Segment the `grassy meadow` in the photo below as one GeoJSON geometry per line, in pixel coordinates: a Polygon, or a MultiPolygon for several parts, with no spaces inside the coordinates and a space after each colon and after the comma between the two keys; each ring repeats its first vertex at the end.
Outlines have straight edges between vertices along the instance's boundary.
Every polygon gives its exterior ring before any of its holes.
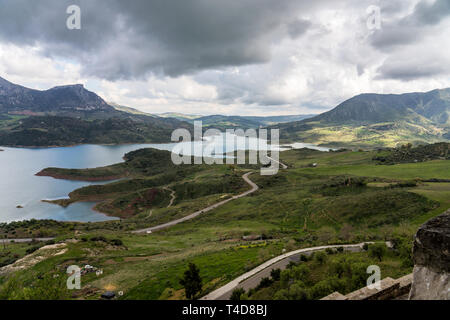
{"type": "MultiPolygon", "coordinates": [[[[319,245],[392,240],[405,245],[403,252],[409,252],[413,236],[420,224],[450,208],[450,182],[429,182],[430,179],[450,179],[450,161],[443,160],[387,165],[381,165],[372,159],[389,151],[360,151],[324,152],[302,149],[282,152],[279,159],[289,167],[273,176],[260,176],[257,169],[250,177],[260,188],[256,193],[233,201],[194,219],[151,234],[132,234],[130,230],[160,224],[188,214],[231,195],[240,193],[250,188],[240,177],[253,168],[244,166],[202,166],[184,169],[165,168],[161,171],[157,167],[146,173],[145,158],[133,159],[133,175],[126,180],[88,189],[74,191],[74,194],[94,195],[101,201],[97,206],[111,206],[113,211],[131,207],[129,216],[119,221],[67,224],[36,221],[11,225],[0,225],[0,236],[12,237],[27,234],[35,235],[45,229],[45,234],[57,236],[56,241],[75,240],[67,243],[67,251],[39,262],[22,271],[0,276],[0,296],[24,286],[34,290],[46,284],[46,274],[64,275],[68,265],[88,265],[104,270],[100,276],[92,273],[82,276],[82,290],[59,295],[77,299],[97,299],[102,292],[109,290],[123,293],[118,299],[184,299],[184,291],[179,281],[191,261],[199,267],[203,283],[203,295],[267,260],[286,251],[319,245]],[[149,189],[161,190],[161,200],[147,203],[136,201],[149,189]],[[175,191],[176,198],[172,206],[168,207],[170,192],[163,192],[165,186],[175,191]],[[245,241],[242,236],[253,236],[262,240],[245,241]],[[182,178],[168,179],[168,175],[182,178]]],[[[381,265],[383,274],[397,277],[411,272],[411,264],[400,265],[399,258],[389,252],[386,264],[381,265]]],[[[362,253],[347,258],[362,267],[374,263],[362,253]]],[[[24,248],[17,246],[17,258],[27,255],[24,248]]],[[[266,292],[259,297],[272,298],[276,290],[266,292]]],[[[320,281],[322,273],[318,272],[312,279],[320,281]]],[[[66,277],[60,276],[50,281],[65,281],[66,277]]],[[[340,255],[333,255],[328,259],[337,259],[340,255]]],[[[402,254],[402,261],[410,259],[402,254]]],[[[317,293],[309,298],[319,298],[317,293]]]]}

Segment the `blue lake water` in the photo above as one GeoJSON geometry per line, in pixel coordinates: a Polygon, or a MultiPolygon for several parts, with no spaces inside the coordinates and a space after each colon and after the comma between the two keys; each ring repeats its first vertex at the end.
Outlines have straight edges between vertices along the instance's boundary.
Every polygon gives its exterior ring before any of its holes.
{"type": "MultiPolygon", "coordinates": [[[[33,219],[52,219],[62,221],[70,221],[93,222],[116,219],[91,210],[95,203],[83,202],[73,204],[66,208],[42,202],[43,199],[53,199],[66,198],[72,190],[92,184],[101,184],[97,182],[87,182],[60,180],[49,177],[39,177],[34,175],[46,167],[75,168],[90,168],[104,166],[121,162],[125,153],[142,148],[153,148],[172,151],[175,144],[167,144],[137,144],[108,146],[102,145],[84,145],[69,147],[33,149],[0,147],[5,151],[0,152],[0,222],[7,222],[33,219]],[[22,208],[16,208],[19,204],[22,208]]],[[[203,144],[204,149],[209,144],[213,144],[223,151],[228,152],[238,149],[248,149],[248,143],[234,145],[229,145],[219,137],[210,139],[203,144]]]]}

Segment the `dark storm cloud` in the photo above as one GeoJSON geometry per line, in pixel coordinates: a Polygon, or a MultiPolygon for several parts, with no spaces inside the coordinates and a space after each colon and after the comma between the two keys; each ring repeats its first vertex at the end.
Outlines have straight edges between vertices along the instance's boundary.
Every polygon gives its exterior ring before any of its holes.
{"type": "Polygon", "coordinates": [[[121,78],[142,78],[150,73],[176,76],[207,69],[263,63],[270,60],[270,47],[273,42],[286,36],[298,37],[308,29],[310,25],[306,20],[297,20],[300,9],[304,6],[308,6],[309,1],[289,0],[280,1],[264,0],[241,0],[237,1],[207,0],[172,1],[168,0],[135,0],[131,1],[115,0],[42,0],[38,1],[24,0],[0,0],[0,41],[21,45],[40,45],[45,55],[62,57],[79,61],[85,74],[113,80],[121,78]],[[73,4],[80,5],[82,14],[82,30],[67,30],[66,25],[66,8],[73,4]],[[286,21],[294,21],[286,30],[286,21]]]}

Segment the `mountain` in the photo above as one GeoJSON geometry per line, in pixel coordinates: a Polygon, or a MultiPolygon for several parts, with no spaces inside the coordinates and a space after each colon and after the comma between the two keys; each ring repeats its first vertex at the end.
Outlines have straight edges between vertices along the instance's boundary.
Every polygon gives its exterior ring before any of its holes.
{"type": "Polygon", "coordinates": [[[202,117],[202,115],[198,115],[186,114],[181,113],[167,112],[168,113],[157,114],[157,116],[164,118],[173,118],[184,121],[188,121],[196,119],[202,117]]]}
{"type": "Polygon", "coordinates": [[[296,121],[299,121],[317,116],[314,114],[307,114],[305,115],[296,115],[274,116],[244,116],[243,118],[250,120],[257,121],[263,125],[271,125],[296,121]]]}
{"type": "Polygon", "coordinates": [[[156,117],[158,116],[149,113],[143,112],[134,108],[129,107],[117,104],[117,103],[112,102],[108,102],[108,104],[114,108],[116,110],[124,112],[131,114],[138,115],[144,115],[149,116],[156,117]]]}
{"type": "Polygon", "coordinates": [[[104,100],[94,93],[87,90],[80,84],[73,85],[59,86],[43,91],[31,89],[18,85],[12,83],[0,77],[0,113],[26,114],[41,113],[68,112],[93,112],[97,111],[104,112],[109,112],[114,111],[114,108],[108,105],[104,100]]]}
{"type": "Polygon", "coordinates": [[[152,143],[169,142],[173,131],[178,128],[193,129],[191,124],[171,118],[164,119],[139,112],[131,112],[131,108],[124,110],[117,110],[96,94],[87,90],[81,85],[58,86],[44,91],[30,89],[10,82],[0,77],[0,145],[9,146],[62,146],[87,143],[112,144],[127,143],[152,143]]]}
{"type": "Polygon", "coordinates": [[[416,121],[429,120],[437,124],[450,124],[450,89],[434,90],[429,92],[421,93],[391,94],[362,94],[345,101],[330,111],[324,113],[310,120],[343,123],[354,122],[369,123],[373,123],[397,120],[403,120],[406,118],[410,118],[416,121]]]}
{"type": "Polygon", "coordinates": [[[410,142],[414,144],[436,142],[449,140],[450,118],[450,89],[442,89],[423,93],[389,94],[361,94],[345,101],[333,109],[314,117],[300,121],[292,122],[279,125],[281,138],[286,142],[291,141],[297,141],[320,144],[331,147],[351,146],[368,147],[382,147],[387,146],[391,147],[410,142]]]}
{"type": "Polygon", "coordinates": [[[298,121],[312,117],[316,115],[297,115],[275,116],[237,116],[215,115],[204,116],[200,115],[195,115],[176,113],[164,113],[157,115],[164,118],[170,117],[181,120],[187,121],[192,123],[195,121],[202,121],[204,126],[208,127],[212,127],[220,129],[235,128],[241,128],[245,129],[250,128],[258,128],[261,126],[265,126],[294,121],[298,121]]]}

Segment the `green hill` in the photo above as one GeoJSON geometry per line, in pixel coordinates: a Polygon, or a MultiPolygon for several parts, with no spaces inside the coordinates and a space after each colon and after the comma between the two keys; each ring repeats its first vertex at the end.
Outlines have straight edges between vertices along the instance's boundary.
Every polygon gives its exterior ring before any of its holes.
{"type": "Polygon", "coordinates": [[[81,85],[61,86],[42,91],[26,88],[12,83],[0,77],[0,145],[9,146],[64,146],[76,144],[93,143],[104,144],[166,142],[170,141],[172,131],[178,128],[184,128],[191,129],[192,126],[188,123],[171,118],[166,119],[153,116],[128,107],[112,106],[108,104],[100,97],[94,93],[87,90],[81,85]]]}
{"type": "Polygon", "coordinates": [[[346,101],[329,111],[309,119],[279,125],[281,138],[285,141],[297,141],[320,144],[332,147],[350,146],[361,147],[393,147],[410,142],[414,144],[444,141],[449,140],[450,116],[450,88],[422,93],[410,93],[397,95],[365,94],[359,95],[346,101]]]}

